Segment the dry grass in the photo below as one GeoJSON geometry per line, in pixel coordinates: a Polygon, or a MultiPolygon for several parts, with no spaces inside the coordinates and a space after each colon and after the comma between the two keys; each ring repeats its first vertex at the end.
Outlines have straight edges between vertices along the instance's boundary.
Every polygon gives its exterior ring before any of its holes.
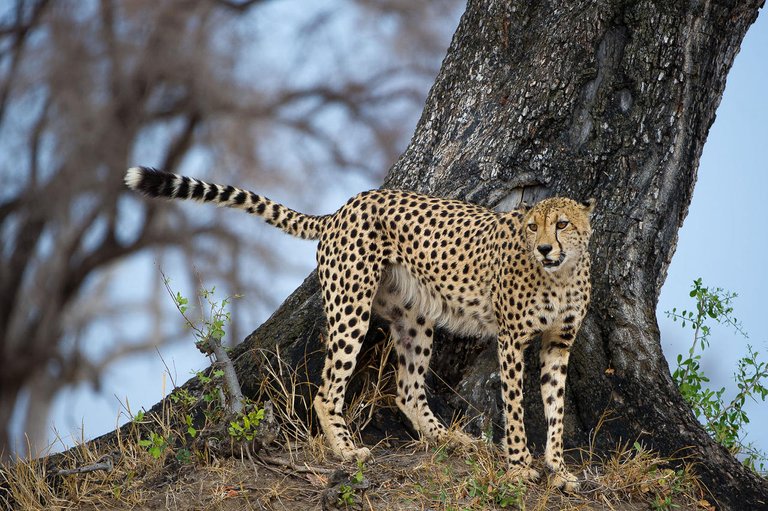
{"type": "MultiPolygon", "coordinates": [[[[393,449],[374,449],[374,460],[364,466],[367,490],[352,490],[356,503],[348,509],[397,510],[486,510],[499,509],[560,510],[707,509],[710,505],[703,501],[696,479],[687,468],[676,470],[658,468],[669,463],[646,451],[620,450],[606,457],[603,465],[573,468],[589,471],[594,486],[571,496],[549,486],[546,481],[524,484],[509,476],[496,449],[481,445],[471,451],[450,451],[447,447],[429,448],[418,442],[393,449]]],[[[349,466],[334,487],[334,474],[328,473],[340,467],[331,460],[317,464],[310,448],[303,452],[294,445],[292,467],[258,463],[254,466],[246,459],[233,458],[204,460],[180,466],[158,462],[140,450],[134,449],[135,458],[125,457],[117,462],[113,471],[89,473],[53,478],[39,462],[22,460],[4,471],[0,483],[10,491],[2,503],[10,509],[36,510],[115,509],[187,510],[192,509],[284,509],[298,510],[321,509],[321,501],[331,492],[331,502],[339,503],[339,483],[343,484],[356,469],[349,466]]],[[[90,452],[89,459],[99,459],[98,453],[90,452]]]]}
{"type": "Polygon", "coordinates": [[[394,349],[393,341],[389,339],[385,342],[376,344],[369,350],[360,356],[362,363],[358,364],[357,372],[362,374],[364,391],[354,396],[347,404],[345,419],[348,424],[353,424],[358,433],[370,423],[373,418],[374,410],[378,408],[396,408],[395,378],[394,371],[388,361],[394,349]]]}
{"type": "MultiPolygon", "coordinates": [[[[129,509],[170,510],[217,509],[225,510],[264,509],[306,510],[321,509],[420,510],[484,510],[507,509],[540,510],[712,510],[691,466],[680,460],[663,459],[638,444],[622,444],[613,452],[600,454],[591,447],[569,454],[580,461],[569,468],[584,481],[578,494],[566,494],[550,486],[546,480],[525,484],[511,476],[498,449],[480,440],[472,447],[431,446],[420,440],[394,446],[381,444],[372,448],[373,459],[361,468],[338,463],[328,451],[320,436],[313,436],[311,425],[299,419],[301,411],[309,408],[306,378],[297,370],[284,363],[278,352],[264,357],[273,384],[262,388],[263,396],[271,401],[280,424],[279,451],[246,457],[237,445],[230,456],[190,440],[183,418],[190,408],[167,400],[160,413],[132,423],[107,447],[85,442],[59,457],[55,466],[44,460],[21,460],[0,470],[0,507],[23,510],[106,510],[129,509]],[[108,470],[58,475],[57,470],[82,468],[106,460],[112,465],[108,470]],[[139,441],[149,439],[152,432],[169,443],[154,456],[139,441]]],[[[393,374],[387,363],[393,346],[385,344],[372,349],[361,366],[368,381],[363,392],[350,401],[347,412],[356,433],[372,420],[375,407],[394,407],[393,374]]]]}
{"type": "Polygon", "coordinates": [[[523,483],[510,474],[498,449],[485,443],[480,443],[470,449],[450,450],[447,445],[425,451],[422,444],[390,451],[375,458],[376,478],[379,482],[371,496],[374,504],[370,509],[420,509],[463,510],[515,509],[536,510],[621,510],[644,509],[665,510],[708,509],[712,506],[702,496],[702,490],[689,465],[676,470],[665,468],[674,460],[663,460],[649,451],[623,447],[601,459],[594,465],[570,466],[571,470],[583,477],[582,489],[578,493],[567,494],[549,485],[547,480],[531,483],[523,483]]]}

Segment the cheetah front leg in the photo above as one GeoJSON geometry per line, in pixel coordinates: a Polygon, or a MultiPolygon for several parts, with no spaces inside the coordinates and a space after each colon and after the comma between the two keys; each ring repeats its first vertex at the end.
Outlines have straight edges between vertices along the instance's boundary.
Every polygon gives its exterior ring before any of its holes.
{"type": "Polygon", "coordinates": [[[537,480],[541,475],[531,467],[532,457],[528,448],[524,426],[523,394],[524,350],[531,337],[514,329],[501,327],[498,338],[498,353],[500,368],[505,424],[505,453],[511,470],[518,473],[523,480],[537,480]]]}
{"type": "Polygon", "coordinates": [[[541,373],[541,392],[547,424],[547,438],[544,458],[546,467],[552,474],[552,481],[554,485],[567,491],[576,491],[578,487],[578,479],[566,469],[563,457],[563,434],[564,396],[568,362],[573,335],[569,332],[562,332],[555,335],[545,335],[542,340],[540,355],[541,373]]]}

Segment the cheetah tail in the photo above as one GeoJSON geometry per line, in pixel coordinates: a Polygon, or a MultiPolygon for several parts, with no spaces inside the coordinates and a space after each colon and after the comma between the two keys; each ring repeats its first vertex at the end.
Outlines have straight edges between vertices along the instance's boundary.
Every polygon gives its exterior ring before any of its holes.
{"type": "Polygon", "coordinates": [[[146,167],[131,167],[126,173],[124,180],[128,188],[150,197],[162,197],[170,199],[189,199],[243,210],[251,214],[261,216],[265,221],[289,234],[306,239],[318,239],[330,216],[312,216],[295,211],[252,192],[233,187],[207,183],[196,179],[146,167]]]}

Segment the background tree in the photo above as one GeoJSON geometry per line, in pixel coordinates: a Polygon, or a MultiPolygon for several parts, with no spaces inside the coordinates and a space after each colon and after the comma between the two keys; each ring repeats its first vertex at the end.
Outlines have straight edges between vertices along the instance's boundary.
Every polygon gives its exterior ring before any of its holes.
{"type": "Polygon", "coordinates": [[[9,427],[14,416],[35,454],[48,443],[48,406],[61,389],[84,380],[97,385],[105,368],[120,358],[177,338],[180,330],[163,327],[160,318],[167,310],[160,281],[149,297],[118,294],[119,283],[156,270],[147,267],[177,264],[190,281],[193,267],[227,293],[243,293],[266,310],[275,306],[269,288],[274,275],[291,270],[270,251],[271,233],[256,238],[215,212],[190,213],[176,205],[139,201],[125,193],[122,178],[125,167],[138,163],[173,169],[217,168],[216,176],[276,193],[289,187],[298,203],[313,201],[313,189],[328,187],[328,178],[350,170],[373,175],[389,166],[409,133],[406,129],[434,75],[442,48],[440,30],[458,2],[351,1],[343,12],[334,3],[274,24],[273,2],[224,0],[188,1],[101,0],[97,2],[18,0],[0,6],[0,155],[0,246],[0,456],[10,456],[14,444],[9,427]],[[354,22],[360,37],[375,41],[346,58],[331,53],[335,46],[315,43],[328,35],[325,26],[354,22]],[[400,49],[396,59],[367,59],[375,63],[362,67],[356,60],[376,52],[377,44],[400,49]],[[269,43],[278,28],[292,36],[294,46],[276,50],[269,43]],[[135,327],[154,317],[154,328],[138,335],[135,327]],[[131,256],[134,265],[116,266],[131,256]]]}
{"type": "MultiPolygon", "coordinates": [[[[763,508],[768,500],[768,483],[748,470],[706,434],[679,395],[660,349],[655,307],[692,194],[700,155],[724,88],[726,76],[748,27],[755,19],[762,2],[572,2],[554,5],[516,1],[470,0],[409,147],[389,173],[384,186],[413,189],[442,196],[457,197],[504,210],[554,194],[597,199],[593,241],[594,291],[591,310],[577,341],[569,371],[566,432],[572,446],[584,445],[602,418],[608,415],[597,441],[606,448],[621,440],[639,440],[667,455],[687,456],[724,509],[763,508]]],[[[462,409],[482,423],[500,424],[496,354],[494,344],[449,342],[443,335],[432,368],[447,382],[433,381],[437,404],[448,403],[442,414],[450,418],[450,409],[462,409]]],[[[237,351],[244,355],[278,348],[286,362],[315,378],[323,356],[317,337],[324,327],[316,280],[312,275],[260,329],[253,333],[237,351]]],[[[535,374],[527,378],[526,419],[532,441],[541,447],[544,430],[535,374]]],[[[239,368],[254,387],[266,376],[258,356],[242,356],[239,368]]],[[[535,368],[535,349],[530,350],[529,366],[535,368]]]]}

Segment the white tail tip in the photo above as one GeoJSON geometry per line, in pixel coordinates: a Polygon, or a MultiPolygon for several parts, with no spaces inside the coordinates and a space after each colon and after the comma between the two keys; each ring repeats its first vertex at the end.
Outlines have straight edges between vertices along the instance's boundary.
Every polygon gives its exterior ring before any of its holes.
{"type": "Polygon", "coordinates": [[[132,167],[127,170],[124,179],[125,184],[132,190],[138,190],[139,185],[143,178],[144,174],[144,170],[140,167],[132,167]]]}

